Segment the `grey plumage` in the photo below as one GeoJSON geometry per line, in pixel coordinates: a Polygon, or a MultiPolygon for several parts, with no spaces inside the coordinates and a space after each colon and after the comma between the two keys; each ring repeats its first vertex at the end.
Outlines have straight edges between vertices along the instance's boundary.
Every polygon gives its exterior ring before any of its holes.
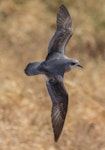
{"type": "Polygon", "coordinates": [[[45,60],[46,61],[29,63],[25,69],[25,73],[29,76],[40,74],[45,74],[46,76],[46,83],[48,91],[52,101],[52,111],[51,115],[52,121],[52,125],[54,133],[54,137],[55,141],[57,141],[60,135],[64,124],[68,106],[68,93],[67,93],[63,83],[63,79],[64,73],[74,67],[79,66],[77,67],[82,67],[79,63],[79,61],[78,60],[66,57],[65,54],[64,55],[66,45],[68,42],[73,33],[73,30],[71,17],[68,11],[64,5],[61,5],[57,15],[57,28],[55,33],[50,42],[48,49],[48,54],[45,60]]]}

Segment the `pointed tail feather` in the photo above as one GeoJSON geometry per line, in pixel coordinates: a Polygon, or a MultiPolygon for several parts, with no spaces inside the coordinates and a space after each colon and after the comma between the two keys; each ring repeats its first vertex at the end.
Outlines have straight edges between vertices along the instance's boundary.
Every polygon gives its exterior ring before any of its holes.
{"type": "Polygon", "coordinates": [[[42,62],[32,62],[34,63],[29,63],[26,67],[24,71],[25,71],[26,75],[31,76],[41,74],[43,73],[40,71],[40,66],[42,62]]]}

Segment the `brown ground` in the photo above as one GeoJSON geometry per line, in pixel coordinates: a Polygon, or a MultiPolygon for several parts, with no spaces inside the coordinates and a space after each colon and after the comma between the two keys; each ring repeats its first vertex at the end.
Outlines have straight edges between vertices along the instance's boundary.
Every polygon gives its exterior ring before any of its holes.
{"type": "Polygon", "coordinates": [[[69,94],[69,107],[64,128],[58,143],[54,143],[50,117],[51,111],[51,101],[46,88],[44,76],[28,77],[24,74],[24,69],[27,63],[31,61],[39,61],[44,59],[47,53],[47,48],[49,41],[55,30],[55,19],[57,10],[59,5],[59,1],[52,1],[51,3],[47,0],[29,0],[31,1],[23,0],[1,0],[0,3],[0,86],[0,150],[105,150],[105,42],[104,44],[105,36],[105,4],[104,0],[100,0],[100,2],[93,0],[89,2],[85,1],[73,3],[66,0],[62,1],[68,8],[71,13],[74,25],[74,34],[67,47],[67,51],[66,52],[69,57],[73,57],[78,59],[84,67],[84,69],[75,69],[65,75],[64,82],[69,94]]]}

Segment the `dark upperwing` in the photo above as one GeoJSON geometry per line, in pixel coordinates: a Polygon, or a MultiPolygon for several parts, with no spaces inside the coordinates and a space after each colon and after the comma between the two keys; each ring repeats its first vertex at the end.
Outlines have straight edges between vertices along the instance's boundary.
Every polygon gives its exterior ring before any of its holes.
{"type": "Polygon", "coordinates": [[[52,77],[49,79],[47,78],[46,82],[48,91],[52,100],[52,111],[51,115],[52,121],[52,125],[54,134],[54,138],[57,143],[57,141],[60,135],[64,124],[67,111],[68,105],[68,95],[64,86],[62,79],[62,77],[58,78],[52,77]]]}
{"type": "Polygon", "coordinates": [[[68,11],[64,5],[61,5],[57,15],[57,29],[55,33],[50,42],[48,49],[48,55],[46,59],[49,58],[49,57],[52,53],[57,52],[64,54],[65,47],[73,33],[73,30],[71,17],[68,11]]]}

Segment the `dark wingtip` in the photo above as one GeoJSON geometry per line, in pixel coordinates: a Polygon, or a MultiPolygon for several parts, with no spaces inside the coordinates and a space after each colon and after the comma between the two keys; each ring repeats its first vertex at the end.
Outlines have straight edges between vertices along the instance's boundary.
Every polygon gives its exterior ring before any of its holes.
{"type": "Polygon", "coordinates": [[[61,4],[59,8],[61,10],[66,11],[69,15],[69,13],[65,5],[63,4],[61,4]]]}
{"type": "Polygon", "coordinates": [[[66,15],[70,15],[65,5],[63,4],[61,4],[59,8],[61,10],[66,11],[64,12],[68,14],[66,15]]]}
{"type": "Polygon", "coordinates": [[[54,136],[54,140],[57,144],[59,137],[58,135],[58,137],[54,136]]]}
{"type": "Polygon", "coordinates": [[[62,28],[70,30],[71,35],[72,35],[73,29],[72,24],[72,20],[69,12],[63,3],[59,8],[59,10],[57,14],[57,29],[62,29],[62,28]]]}
{"type": "Polygon", "coordinates": [[[65,7],[65,5],[63,4],[61,4],[60,7],[61,8],[65,7]]]}

